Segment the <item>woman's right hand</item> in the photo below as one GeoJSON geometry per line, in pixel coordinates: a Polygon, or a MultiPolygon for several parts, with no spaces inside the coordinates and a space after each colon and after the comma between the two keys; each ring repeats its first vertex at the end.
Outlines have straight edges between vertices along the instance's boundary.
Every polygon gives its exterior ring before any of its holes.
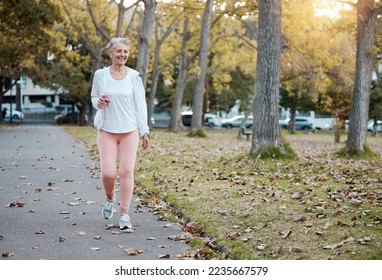
{"type": "Polygon", "coordinates": [[[105,100],[101,98],[98,100],[98,107],[101,108],[101,109],[106,107],[110,102],[109,100],[105,100]]]}

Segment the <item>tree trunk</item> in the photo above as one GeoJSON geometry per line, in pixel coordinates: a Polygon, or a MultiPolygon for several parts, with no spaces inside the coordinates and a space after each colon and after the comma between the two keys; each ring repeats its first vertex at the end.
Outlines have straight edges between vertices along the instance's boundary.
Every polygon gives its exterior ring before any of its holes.
{"type": "Polygon", "coordinates": [[[179,72],[176,84],[176,90],[175,95],[172,106],[169,129],[174,132],[176,132],[180,129],[181,123],[181,108],[183,97],[185,87],[187,78],[187,47],[188,41],[190,37],[189,30],[190,32],[190,19],[186,16],[184,20],[183,34],[182,39],[182,47],[180,57],[179,72]]]}
{"type": "Polygon", "coordinates": [[[124,6],[124,0],[121,0],[119,4],[118,5],[118,14],[116,30],[116,37],[118,37],[122,36],[123,30],[124,16],[125,18],[126,9],[124,6]]]}
{"type": "Polygon", "coordinates": [[[374,60],[373,56],[374,38],[376,19],[376,14],[368,1],[363,0],[359,0],[356,5],[357,9],[357,43],[356,66],[356,75],[349,120],[348,138],[345,149],[347,151],[351,151],[356,154],[362,154],[365,152],[365,148],[367,133],[367,125],[369,114],[369,106],[371,82],[374,60]]]}
{"type": "Polygon", "coordinates": [[[150,55],[152,37],[155,18],[156,4],[156,0],[143,0],[145,7],[144,14],[144,18],[141,31],[139,35],[138,50],[139,50],[136,69],[140,73],[143,83],[144,87],[146,88],[147,81],[148,75],[148,70],[150,55]]]}
{"type": "Polygon", "coordinates": [[[258,45],[256,72],[254,100],[253,128],[251,153],[254,155],[260,154],[263,149],[267,150],[271,147],[279,148],[282,152],[286,152],[281,139],[281,132],[279,124],[279,98],[280,76],[281,40],[281,0],[259,0],[258,45]]]}
{"type": "Polygon", "coordinates": [[[290,119],[289,123],[288,132],[291,134],[295,134],[295,126],[296,112],[296,108],[294,107],[290,109],[290,119]]]}
{"type": "MultiPolygon", "coordinates": [[[[161,46],[162,43],[157,40],[157,43],[155,48],[155,52],[153,69],[152,80],[150,90],[148,106],[148,120],[150,120],[153,115],[154,103],[155,98],[156,94],[159,77],[161,73],[161,69],[159,69],[160,50],[161,46]]],[[[151,121],[149,121],[149,127],[151,127],[152,126],[151,121]]]]}
{"type": "Polygon", "coordinates": [[[203,18],[200,40],[199,63],[199,69],[200,73],[197,82],[194,94],[192,108],[193,113],[191,125],[191,135],[196,135],[198,130],[202,125],[203,109],[203,105],[205,86],[205,82],[207,71],[207,66],[209,43],[209,38],[211,26],[211,20],[213,11],[212,9],[214,1],[212,0],[207,0],[203,18]]]}

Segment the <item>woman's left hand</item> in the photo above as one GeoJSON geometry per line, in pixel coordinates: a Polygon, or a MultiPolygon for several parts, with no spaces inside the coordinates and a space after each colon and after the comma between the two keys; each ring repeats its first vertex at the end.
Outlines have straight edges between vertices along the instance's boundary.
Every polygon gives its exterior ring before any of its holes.
{"type": "Polygon", "coordinates": [[[142,149],[145,150],[149,147],[149,140],[147,134],[146,134],[141,137],[142,141],[142,149]]]}

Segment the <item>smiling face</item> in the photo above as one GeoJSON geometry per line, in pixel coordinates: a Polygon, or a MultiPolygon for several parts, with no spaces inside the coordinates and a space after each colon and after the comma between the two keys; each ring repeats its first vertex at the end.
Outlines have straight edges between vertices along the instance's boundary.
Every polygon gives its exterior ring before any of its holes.
{"type": "Polygon", "coordinates": [[[114,66],[122,66],[126,64],[129,54],[129,47],[125,44],[118,42],[113,46],[113,50],[110,51],[110,56],[112,60],[114,66]]]}

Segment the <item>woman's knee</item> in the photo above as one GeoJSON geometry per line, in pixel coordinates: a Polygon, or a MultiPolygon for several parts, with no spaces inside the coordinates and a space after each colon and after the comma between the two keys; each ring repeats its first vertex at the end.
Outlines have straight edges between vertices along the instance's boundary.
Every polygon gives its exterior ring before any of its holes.
{"type": "Polygon", "coordinates": [[[125,178],[133,178],[134,170],[131,168],[120,168],[119,172],[119,176],[125,178]]]}
{"type": "Polygon", "coordinates": [[[115,180],[117,176],[117,172],[115,171],[108,170],[104,170],[102,171],[101,169],[101,175],[103,180],[115,180]]]}

